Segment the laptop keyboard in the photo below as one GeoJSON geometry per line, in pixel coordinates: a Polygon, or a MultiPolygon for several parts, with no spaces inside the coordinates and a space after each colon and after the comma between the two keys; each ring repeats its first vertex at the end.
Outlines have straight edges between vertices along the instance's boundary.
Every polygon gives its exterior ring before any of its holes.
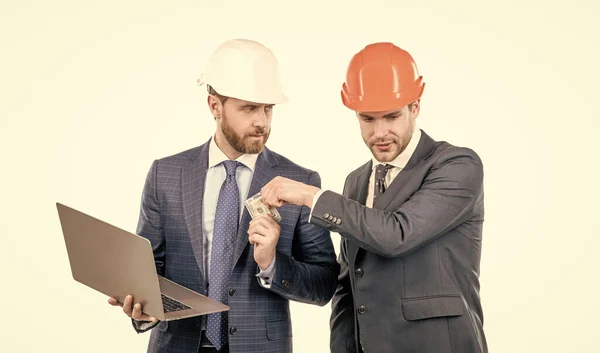
{"type": "Polygon", "coordinates": [[[179,311],[190,309],[192,308],[176,300],[161,293],[163,308],[165,313],[179,311]]]}

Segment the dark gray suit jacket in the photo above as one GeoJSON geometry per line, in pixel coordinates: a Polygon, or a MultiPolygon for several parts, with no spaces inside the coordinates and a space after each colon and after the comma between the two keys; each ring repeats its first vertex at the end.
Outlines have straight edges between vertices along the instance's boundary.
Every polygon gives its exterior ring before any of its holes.
{"type": "Polygon", "coordinates": [[[311,222],[341,234],[342,240],[339,261],[341,265],[338,288],[332,302],[331,329],[331,353],[356,352],[360,343],[365,352],[384,353],[487,353],[487,345],[483,329],[483,316],[479,293],[479,272],[484,214],[483,167],[479,156],[470,149],[435,141],[423,132],[417,148],[409,162],[370,209],[364,206],[372,163],[367,163],[347,176],[342,196],[327,190],[318,200],[312,214],[311,222]]]}
{"type": "MultiPolygon", "coordinates": [[[[289,308],[289,300],[322,306],[329,302],[336,288],[339,269],[333,245],[328,230],[308,223],[309,208],[286,205],[278,209],[282,217],[280,237],[277,245],[276,270],[270,289],[262,288],[256,275],[260,270],[253,257],[253,246],[249,244],[247,232],[251,218],[245,209],[241,220],[230,278],[229,315],[229,347],[231,353],[275,353],[292,352],[292,327],[289,308]]],[[[206,295],[203,267],[202,234],[202,210],[205,178],[208,162],[208,142],[203,145],[153,162],[145,183],[137,232],[151,241],[158,274],[200,293],[206,295]]],[[[191,318],[160,323],[152,329],[148,352],[197,353],[201,336],[201,317],[191,318]]],[[[276,176],[282,176],[319,187],[320,179],[318,173],[299,166],[288,159],[266,148],[258,157],[248,196],[254,195],[268,182],[276,176]]]]}

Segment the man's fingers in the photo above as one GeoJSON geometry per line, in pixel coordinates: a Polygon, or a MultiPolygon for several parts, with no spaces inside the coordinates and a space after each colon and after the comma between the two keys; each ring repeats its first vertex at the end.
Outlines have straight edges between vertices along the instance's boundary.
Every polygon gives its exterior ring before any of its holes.
{"type": "Polygon", "coordinates": [[[278,196],[273,193],[273,187],[274,185],[277,181],[274,179],[266,185],[261,189],[261,197],[263,202],[269,207],[273,205],[277,201],[277,197],[278,196]]]}
{"type": "Polygon", "coordinates": [[[149,315],[142,312],[142,308],[140,303],[136,303],[133,308],[133,311],[132,318],[139,321],[150,321],[154,322],[158,321],[157,319],[149,315]]]}
{"type": "Polygon", "coordinates": [[[249,226],[248,232],[252,232],[259,227],[268,228],[269,228],[269,224],[268,223],[264,218],[264,216],[258,216],[262,218],[257,218],[252,221],[249,226]]]}
{"type": "Polygon", "coordinates": [[[281,207],[285,202],[282,200],[280,200],[277,193],[271,190],[263,200],[264,203],[269,207],[273,206],[274,207],[281,207]]]}
{"type": "Polygon", "coordinates": [[[262,245],[264,246],[268,244],[269,243],[269,239],[266,237],[256,233],[253,233],[249,235],[249,239],[250,243],[256,246],[259,245],[259,246],[262,245]]]}
{"type": "Polygon", "coordinates": [[[108,303],[113,306],[122,306],[122,304],[118,302],[115,298],[111,297],[108,299],[108,303]]]}
{"type": "Polygon", "coordinates": [[[275,181],[275,179],[272,180],[262,187],[260,192],[261,194],[261,199],[262,197],[264,201],[265,195],[269,194],[271,187],[275,181]]]}
{"type": "Polygon", "coordinates": [[[133,299],[131,295],[127,295],[125,298],[123,305],[123,312],[130,317],[131,317],[132,313],[132,305],[133,299]]]}
{"type": "Polygon", "coordinates": [[[278,226],[278,224],[273,216],[267,214],[263,214],[259,216],[256,223],[259,223],[263,225],[268,228],[273,228],[278,226]]]}
{"type": "Polygon", "coordinates": [[[271,216],[267,214],[262,214],[256,217],[250,222],[249,229],[250,230],[257,226],[261,225],[268,229],[275,228],[279,226],[279,225],[272,216],[271,216]]]}
{"type": "Polygon", "coordinates": [[[136,320],[142,320],[143,313],[142,312],[141,304],[137,303],[133,306],[132,317],[136,320]]]}
{"type": "Polygon", "coordinates": [[[155,322],[159,320],[144,313],[143,314],[141,304],[137,303],[133,306],[133,297],[129,294],[125,299],[123,304],[120,304],[115,298],[111,297],[108,299],[108,303],[114,306],[122,306],[125,313],[130,317],[136,320],[141,321],[150,321],[155,322]]]}
{"type": "Polygon", "coordinates": [[[257,234],[261,236],[266,237],[269,233],[268,228],[264,225],[260,223],[256,223],[258,224],[254,224],[251,228],[250,227],[248,233],[251,234],[257,234]]]}

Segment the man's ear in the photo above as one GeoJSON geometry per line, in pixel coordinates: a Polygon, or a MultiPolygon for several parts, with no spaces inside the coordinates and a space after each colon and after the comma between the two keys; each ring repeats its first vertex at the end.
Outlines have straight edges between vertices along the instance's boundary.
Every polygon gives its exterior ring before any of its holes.
{"type": "Polygon", "coordinates": [[[209,94],[207,98],[207,102],[210,110],[212,114],[215,119],[219,118],[222,114],[222,111],[223,107],[221,102],[216,96],[209,94]]]}
{"type": "Polygon", "coordinates": [[[420,112],[420,98],[418,99],[412,103],[410,110],[411,110],[411,114],[412,114],[414,118],[417,118],[420,112]]]}

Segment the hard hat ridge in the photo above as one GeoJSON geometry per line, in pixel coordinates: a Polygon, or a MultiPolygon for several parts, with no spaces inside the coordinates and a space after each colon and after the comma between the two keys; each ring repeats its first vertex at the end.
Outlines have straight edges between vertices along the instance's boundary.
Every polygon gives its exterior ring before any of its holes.
{"type": "Polygon", "coordinates": [[[247,101],[264,104],[273,104],[284,103],[288,101],[282,89],[278,60],[270,49],[255,40],[239,38],[226,41],[220,45],[212,54],[207,62],[205,70],[198,81],[199,85],[208,84],[221,95],[247,101]]]}
{"type": "Polygon", "coordinates": [[[353,56],[347,68],[346,79],[342,86],[341,95],[342,101],[345,106],[356,111],[385,111],[400,108],[420,98],[425,86],[419,73],[415,62],[411,54],[390,42],[378,42],[369,44],[353,56]]]}

